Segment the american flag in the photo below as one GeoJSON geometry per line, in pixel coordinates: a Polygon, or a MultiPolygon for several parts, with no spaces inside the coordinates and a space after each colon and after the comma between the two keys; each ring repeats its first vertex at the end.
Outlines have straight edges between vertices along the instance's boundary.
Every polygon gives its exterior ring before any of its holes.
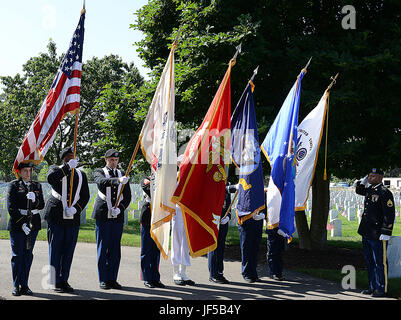
{"type": "Polygon", "coordinates": [[[13,172],[17,175],[19,163],[23,162],[32,161],[36,164],[40,163],[43,159],[55,138],[57,127],[67,112],[74,113],[79,112],[80,100],[81,70],[82,72],[82,58],[84,35],[84,30],[85,10],[81,12],[80,20],[71,40],[69,47],[63,59],[56,75],[53,83],[36,117],[24,139],[13,165],[13,172]]]}

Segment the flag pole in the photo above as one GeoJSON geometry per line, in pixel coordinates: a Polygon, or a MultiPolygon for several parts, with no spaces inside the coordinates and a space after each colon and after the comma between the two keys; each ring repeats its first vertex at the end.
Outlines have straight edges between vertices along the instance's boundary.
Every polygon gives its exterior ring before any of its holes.
{"type": "Polygon", "coordinates": [[[338,78],[339,73],[338,72],[335,76],[330,78],[332,81],[326,90],[327,92],[326,107],[327,105],[326,112],[326,127],[325,146],[325,160],[324,167],[323,180],[326,181],[327,179],[327,169],[326,171],[327,163],[327,154],[328,134],[328,125],[329,105],[329,101],[330,91],[332,87],[336,82],[337,76],[338,78]]]}
{"type": "Polygon", "coordinates": [[[225,214],[220,220],[226,217],[230,211],[237,197],[239,192],[239,188],[238,188],[232,201],[228,209],[225,214]]]}
{"type": "MultiPolygon", "coordinates": [[[[78,130],[79,112],[79,107],[76,111],[75,116],[75,121],[74,136],[73,155],[73,159],[77,158],[76,157],[76,153],[77,137],[78,130]]],[[[71,207],[72,200],[73,184],[74,176],[75,172],[75,168],[72,168],[71,174],[70,185],[69,204],[68,206],[71,207]]],[[[86,13],[85,4],[85,0],[84,0],[83,5],[83,7],[80,13],[80,15],[86,13]]]]}
{"type": "MultiPolygon", "coordinates": [[[[138,151],[141,139],[141,133],[140,136],[139,136],[133,153],[131,157],[131,159],[126,172],[125,171],[125,176],[128,177],[133,164],[133,162],[136,156],[137,152],[138,151]]],[[[125,185],[124,183],[121,187],[117,200],[115,204],[114,209],[116,209],[123,191],[125,185]]]]}

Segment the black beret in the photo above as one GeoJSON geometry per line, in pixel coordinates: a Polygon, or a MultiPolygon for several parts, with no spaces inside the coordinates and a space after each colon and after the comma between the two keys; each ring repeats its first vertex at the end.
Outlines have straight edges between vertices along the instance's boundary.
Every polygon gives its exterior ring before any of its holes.
{"type": "Polygon", "coordinates": [[[68,154],[72,154],[74,153],[72,147],[67,147],[63,149],[60,153],[60,158],[62,159],[68,154]]]}
{"type": "Polygon", "coordinates": [[[34,163],[32,162],[23,162],[18,165],[18,169],[21,170],[23,168],[27,168],[25,167],[32,168],[34,167],[34,163]]]}
{"type": "Polygon", "coordinates": [[[114,149],[110,149],[106,151],[105,156],[106,158],[111,157],[119,157],[120,153],[120,152],[114,149]]]}
{"type": "Polygon", "coordinates": [[[372,168],[370,173],[372,173],[382,175],[384,174],[383,170],[379,168],[372,168]]]}

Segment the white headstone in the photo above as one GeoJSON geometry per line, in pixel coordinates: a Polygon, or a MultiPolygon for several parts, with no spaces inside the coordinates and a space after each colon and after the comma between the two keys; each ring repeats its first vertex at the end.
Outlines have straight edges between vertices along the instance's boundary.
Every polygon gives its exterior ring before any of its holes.
{"type": "Polygon", "coordinates": [[[348,207],[347,210],[347,217],[348,221],[354,221],[355,219],[355,208],[351,207],[348,207]]]}
{"type": "Polygon", "coordinates": [[[331,209],[329,212],[329,217],[330,221],[335,219],[338,218],[338,211],[335,209],[331,209]]]}
{"type": "Polygon", "coordinates": [[[388,242],[387,252],[388,266],[388,278],[401,278],[401,237],[397,236],[392,236],[388,242]]]}
{"type": "Polygon", "coordinates": [[[84,209],[80,214],[80,224],[82,225],[86,224],[86,206],[84,209]]]}
{"type": "Polygon", "coordinates": [[[0,208],[0,230],[6,230],[7,228],[7,224],[8,214],[7,209],[4,209],[0,208]]]}
{"type": "Polygon", "coordinates": [[[331,220],[330,223],[333,228],[331,230],[331,237],[341,237],[342,235],[342,220],[340,219],[333,219],[335,220],[331,220]]]}

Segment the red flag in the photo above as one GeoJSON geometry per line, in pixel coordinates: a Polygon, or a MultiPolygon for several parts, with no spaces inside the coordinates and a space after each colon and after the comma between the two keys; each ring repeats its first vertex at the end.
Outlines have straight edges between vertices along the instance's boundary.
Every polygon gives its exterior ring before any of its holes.
{"type": "Polygon", "coordinates": [[[184,219],[190,253],[192,257],[200,256],[215,249],[217,245],[219,222],[225,195],[225,186],[228,178],[224,166],[230,162],[231,119],[231,100],[230,79],[231,69],[235,62],[234,58],[230,63],[222,82],[201,125],[188,144],[179,171],[179,181],[171,201],[180,205],[184,219]]]}

